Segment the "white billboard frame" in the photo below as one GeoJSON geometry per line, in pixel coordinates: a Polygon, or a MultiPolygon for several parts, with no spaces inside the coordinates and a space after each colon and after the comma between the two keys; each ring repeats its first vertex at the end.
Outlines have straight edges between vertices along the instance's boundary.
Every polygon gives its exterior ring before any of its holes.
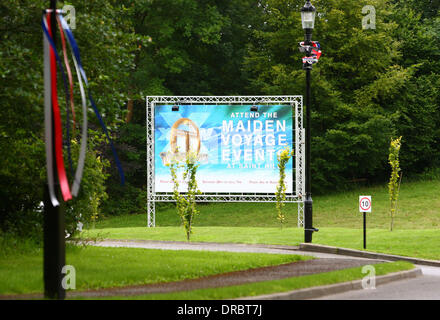
{"type": "MultiPolygon", "coordinates": [[[[303,96],[295,96],[287,95],[283,96],[146,96],[146,146],[147,154],[146,158],[147,170],[147,211],[148,219],[147,223],[148,227],[155,227],[155,202],[174,202],[173,196],[172,192],[156,192],[155,187],[155,169],[154,165],[155,149],[155,105],[233,105],[289,105],[292,107],[293,127],[295,142],[294,148],[295,152],[295,170],[293,188],[292,193],[286,195],[285,203],[298,203],[298,227],[304,227],[304,206],[305,184],[305,136],[303,124],[303,96]]],[[[263,194],[259,193],[203,193],[196,196],[196,202],[276,202],[276,195],[272,193],[263,194]]]]}

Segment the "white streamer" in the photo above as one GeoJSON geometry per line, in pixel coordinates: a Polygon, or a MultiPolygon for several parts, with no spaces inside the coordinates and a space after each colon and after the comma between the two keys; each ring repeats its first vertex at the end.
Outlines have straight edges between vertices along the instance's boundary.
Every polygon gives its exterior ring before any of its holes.
{"type": "Polygon", "coordinates": [[[45,128],[45,144],[46,156],[47,178],[49,193],[50,200],[53,207],[60,206],[55,194],[53,169],[54,171],[53,146],[53,141],[52,137],[53,133],[52,122],[52,111],[51,88],[50,54],[49,43],[43,31],[44,64],[44,104],[45,106],[44,110],[45,128]]]}
{"type": "Polygon", "coordinates": [[[86,97],[81,78],[77,62],[72,51],[72,55],[79,84],[80,88],[82,104],[83,117],[82,132],[82,136],[80,150],[80,154],[73,184],[72,189],[72,194],[76,197],[78,193],[83,172],[85,161],[87,142],[87,125],[88,127],[87,118],[87,108],[86,97]]]}

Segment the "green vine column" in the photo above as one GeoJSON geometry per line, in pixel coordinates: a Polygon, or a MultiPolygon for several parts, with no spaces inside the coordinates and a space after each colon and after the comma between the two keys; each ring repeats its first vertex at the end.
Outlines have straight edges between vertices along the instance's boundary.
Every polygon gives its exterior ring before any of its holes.
{"type": "Polygon", "coordinates": [[[279,177],[279,181],[276,190],[276,200],[277,218],[280,222],[281,229],[285,221],[285,216],[283,210],[285,205],[284,201],[286,200],[286,196],[285,191],[286,193],[285,177],[286,177],[285,173],[285,169],[286,165],[289,160],[294,154],[294,150],[290,151],[290,147],[287,147],[277,156],[278,160],[279,177]]]}
{"type": "Polygon", "coordinates": [[[401,137],[395,139],[391,139],[389,151],[389,163],[391,166],[391,174],[390,181],[388,185],[389,186],[390,206],[390,214],[391,220],[390,231],[393,231],[393,226],[397,203],[399,191],[398,184],[400,168],[399,165],[399,153],[401,145],[401,137]]]}
{"type": "Polygon", "coordinates": [[[187,240],[189,242],[192,231],[193,218],[199,213],[196,207],[196,195],[201,193],[198,187],[196,179],[197,170],[199,166],[198,160],[196,154],[189,153],[186,157],[184,164],[179,164],[177,160],[172,160],[169,165],[173,184],[173,198],[176,202],[176,208],[185,229],[187,240]],[[187,185],[187,192],[182,194],[179,190],[179,183],[177,175],[177,172],[179,168],[183,169],[183,178],[187,185]]]}

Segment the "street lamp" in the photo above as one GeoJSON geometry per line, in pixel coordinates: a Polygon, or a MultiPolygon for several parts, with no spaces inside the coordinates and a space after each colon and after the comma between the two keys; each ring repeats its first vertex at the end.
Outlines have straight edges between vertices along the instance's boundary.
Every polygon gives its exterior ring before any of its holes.
{"type": "Polygon", "coordinates": [[[311,1],[307,1],[305,5],[301,8],[301,13],[302,25],[303,29],[311,31],[314,27],[314,25],[316,10],[314,6],[309,2],[311,1]]]}
{"type": "MultiPolygon", "coordinates": [[[[313,232],[318,230],[313,227],[313,212],[312,207],[313,203],[311,193],[311,167],[310,163],[311,137],[310,131],[311,127],[310,114],[311,105],[310,100],[311,95],[310,84],[310,75],[313,62],[306,59],[303,63],[303,67],[306,71],[306,94],[305,98],[306,114],[306,134],[305,157],[306,164],[305,189],[306,195],[304,203],[304,229],[305,243],[311,243],[313,232]]],[[[306,53],[306,57],[310,57],[312,54],[312,33],[314,26],[316,11],[315,7],[308,0],[301,9],[301,14],[302,26],[305,32],[305,38],[304,45],[301,44],[300,51],[306,53]]]]}

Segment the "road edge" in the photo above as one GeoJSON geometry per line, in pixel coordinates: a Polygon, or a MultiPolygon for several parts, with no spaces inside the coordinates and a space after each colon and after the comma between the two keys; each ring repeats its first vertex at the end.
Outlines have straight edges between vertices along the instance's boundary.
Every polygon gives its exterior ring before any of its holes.
{"type": "MultiPolygon", "coordinates": [[[[362,279],[352,281],[329,285],[308,288],[279,293],[247,297],[242,297],[234,300],[303,300],[312,299],[334,294],[343,293],[349,291],[362,289],[362,279]]],[[[415,269],[396,272],[376,277],[376,285],[382,285],[387,283],[404,279],[414,278],[422,275],[422,272],[420,268],[415,267],[415,269]]]]}
{"type": "Polygon", "coordinates": [[[330,246],[317,244],[305,243],[301,243],[299,247],[301,251],[316,252],[323,253],[336,254],[340,255],[357,257],[373,259],[377,259],[391,261],[404,261],[412,263],[418,265],[423,265],[436,267],[440,267],[440,261],[423,259],[396,255],[379,253],[375,252],[366,251],[344,248],[330,246]]]}

